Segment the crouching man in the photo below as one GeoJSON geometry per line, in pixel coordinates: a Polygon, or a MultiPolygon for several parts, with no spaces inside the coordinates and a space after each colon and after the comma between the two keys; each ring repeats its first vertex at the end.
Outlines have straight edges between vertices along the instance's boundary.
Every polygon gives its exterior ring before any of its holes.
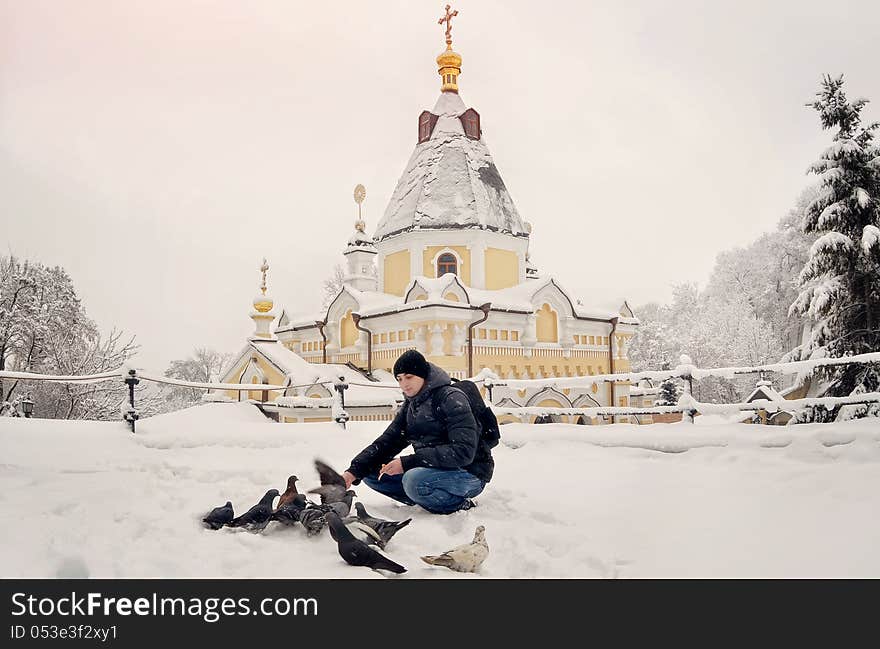
{"type": "Polygon", "coordinates": [[[357,455],[343,474],[347,487],[362,481],[371,488],[400,502],[420,506],[433,513],[446,514],[475,506],[472,498],[482,492],[492,475],[494,464],[489,447],[481,441],[481,432],[471,410],[468,399],[461,390],[453,387],[449,375],[441,368],[429,362],[417,350],[408,350],[398,358],[393,367],[393,372],[405,397],[404,403],[384,433],[357,455]],[[395,457],[410,444],[413,448],[412,454],[395,457]]]}

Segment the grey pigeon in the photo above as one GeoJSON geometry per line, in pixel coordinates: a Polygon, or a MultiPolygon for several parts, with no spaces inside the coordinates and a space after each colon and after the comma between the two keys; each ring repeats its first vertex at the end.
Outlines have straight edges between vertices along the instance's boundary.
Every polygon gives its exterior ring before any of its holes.
{"type": "Polygon", "coordinates": [[[299,522],[306,528],[308,536],[313,536],[321,532],[321,531],[327,523],[326,512],[318,507],[313,508],[309,507],[302,511],[299,516],[299,522]]]}
{"type": "Polygon", "coordinates": [[[320,495],[321,500],[321,504],[333,503],[341,501],[345,496],[347,488],[344,478],[331,467],[327,464],[319,459],[315,459],[314,464],[316,469],[319,474],[321,483],[320,487],[308,490],[308,493],[316,493],[320,495]]]}
{"type": "Polygon", "coordinates": [[[336,541],[339,554],[349,565],[369,567],[374,570],[386,570],[398,574],[406,572],[406,568],[396,563],[362,541],[356,538],[335,513],[327,512],[326,518],[331,529],[331,533],[336,541]]]}
{"type": "Polygon", "coordinates": [[[349,490],[345,492],[343,499],[337,502],[331,502],[317,506],[326,511],[332,511],[341,518],[344,518],[349,516],[351,509],[352,501],[356,494],[354,491],[349,490]]]}
{"type": "MultiPolygon", "coordinates": [[[[376,531],[356,519],[346,519],[342,521],[345,526],[352,534],[355,538],[369,545],[375,545],[384,549],[384,543],[376,531]]],[[[335,531],[330,526],[330,533],[333,540],[338,541],[335,531]]]]}
{"type": "Polygon", "coordinates": [[[231,502],[228,500],[224,506],[212,509],[202,520],[206,527],[215,530],[219,529],[233,520],[234,516],[234,511],[231,502]]]}
{"type": "Polygon", "coordinates": [[[473,541],[468,544],[461,545],[439,555],[420,557],[424,561],[432,565],[443,566],[459,572],[475,572],[483,562],[488,555],[489,549],[485,537],[485,527],[481,525],[476,528],[473,541]]]}
{"type": "Polygon", "coordinates": [[[355,505],[358,520],[375,530],[382,540],[381,547],[384,547],[398,531],[409,524],[412,520],[411,518],[401,521],[389,521],[370,516],[361,502],[355,503],[355,505]]]}
{"type": "Polygon", "coordinates": [[[301,512],[307,507],[307,500],[304,494],[297,494],[292,500],[279,506],[271,515],[270,520],[277,521],[285,525],[292,525],[299,521],[301,512]]]}
{"type": "Polygon", "coordinates": [[[276,508],[277,509],[288,503],[293,501],[298,494],[296,487],[296,483],[298,480],[297,476],[291,475],[288,479],[286,490],[281,494],[278,502],[276,508]]]}
{"type": "Polygon", "coordinates": [[[274,500],[279,494],[278,489],[269,489],[260,501],[260,502],[241,515],[232,520],[228,525],[231,527],[244,527],[252,531],[259,531],[266,527],[270,519],[273,512],[272,504],[274,500]]]}

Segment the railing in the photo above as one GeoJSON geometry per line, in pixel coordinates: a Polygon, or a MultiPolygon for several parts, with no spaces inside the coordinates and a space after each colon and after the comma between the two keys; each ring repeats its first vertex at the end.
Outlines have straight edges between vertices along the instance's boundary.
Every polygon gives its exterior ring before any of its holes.
{"type": "Polygon", "coordinates": [[[750,367],[729,367],[709,369],[696,368],[686,354],[682,356],[680,365],[670,370],[633,372],[587,376],[534,379],[500,379],[492,371],[484,370],[477,375],[487,388],[491,404],[494,389],[502,386],[515,389],[572,388],[588,388],[598,383],[620,383],[629,384],[647,379],[657,381],[680,379],[684,381],[685,389],[676,405],[644,407],[602,406],[583,408],[513,407],[491,405],[495,414],[505,414],[517,417],[556,415],[602,417],[653,415],[681,413],[684,420],[693,423],[694,414],[734,414],[745,411],[765,411],[769,413],[815,406],[832,407],[839,405],[862,405],[880,402],[880,391],[842,397],[830,397],[774,400],[758,399],[751,402],[720,404],[699,402],[693,396],[693,380],[711,377],[730,378],[741,375],[775,372],[785,374],[810,374],[820,367],[868,363],[880,363],[880,351],[847,357],[815,359],[750,367]]]}
{"type": "MultiPolygon", "coordinates": [[[[687,356],[682,356],[680,365],[671,370],[633,372],[586,376],[533,379],[503,379],[487,368],[481,371],[470,380],[485,387],[494,413],[516,417],[556,415],[598,417],[636,416],[682,413],[683,419],[692,423],[695,414],[734,414],[745,411],[765,411],[769,413],[815,406],[862,405],[880,402],[880,391],[842,397],[831,397],[773,400],[760,399],[747,403],[714,404],[698,402],[692,395],[692,380],[710,377],[732,378],[741,375],[775,372],[786,374],[809,374],[821,367],[867,363],[880,363],[880,351],[847,357],[818,359],[749,367],[732,367],[705,369],[695,367],[687,356]],[[617,383],[630,384],[645,379],[657,381],[682,379],[686,388],[676,405],[644,407],[600,406],[580,408],[526,407],[501,406],[493,404],[493,393],[497,388],[506,387],[516,389],[541,388],[588,388],[598,383],[617,383]]],[[[345,391],[351,386],[400,390],[397,382],[346,381],[344,377],[314,381],[304,384],[255,384],[191,382],[140,371],[126,366],[99,374],[76,376],[64,376],[8,371],[0,371],[0,379],[16,379],[34,381],[55,381],[75,383],[121,380],[129,387],[129,407],[124,411],[123,418],[134,431],[139,414],[135,408],[134,387],[142,380],[169,385],[209,390],[238,391],[282,391],[319,385],[332,385],[336,393],[326,404],[324,399],[314,405],[332,408],[334,419],[344,427],[349,418],[345,408],[345,391]]]]}

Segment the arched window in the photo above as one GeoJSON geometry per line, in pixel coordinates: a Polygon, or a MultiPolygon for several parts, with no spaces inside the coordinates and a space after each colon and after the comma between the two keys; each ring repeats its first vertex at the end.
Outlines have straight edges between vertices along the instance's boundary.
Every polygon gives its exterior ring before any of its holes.
{"type": "Polygon", "coordinates": [[[455,256],[450,253],[445,253],[440,255],[437,261],[437,278],[441,277],[446,273],[450,273],[457,274],[457,261],[455,256]]]}

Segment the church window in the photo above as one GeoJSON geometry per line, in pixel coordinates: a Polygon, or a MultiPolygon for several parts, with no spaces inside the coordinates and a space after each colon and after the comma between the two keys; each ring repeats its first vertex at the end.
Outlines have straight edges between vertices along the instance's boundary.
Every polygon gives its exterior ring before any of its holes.
{"type": "Polygon", "coordinates": [[[437,277],[441,277],[446,273],[457,273],[457,261],[454,255],[450,253],[444,253],[438,258],[437,265],[437,277]]]}
{"type": "Polygon", "coordinates": [[[390,332],[389,337],[389,342],[397,342],[397,332],[390,332]]]}
{"type": "Polygon", "coordinates": [[[500,332],[501,336],[501,340],[505,340],[504,341],[508,340],[508,332],[507,330],[503,330],[500,332]]]}
{"type": "Polygon", "coordinates": [[[423,111],[419,118],[419,131],[418,142],[421,143],[427,141],[430,137],[438,119],[438,116],[433,114],[428,111],[423,111]]]}
{"type": "Polygon", "coordinates": [[[480,119],[479,113],[472,108],[468,108],[459,118],[462,123],[463,129],[467,137],[474,139],[479,139],[481,134],[480,119]]]}
{"type": "Polygon", "coordinates": [[[513,342],[514,341],[518,341],[519,339],[519,332],[517,331],[512,331],[511,333],[513,342]]]}
{"type": "Polygon", "coordinates": [[[486,339],[487,335],[486,333],[486,329],[480,328],[482,329],[478,329],[478,338],[481,339],[486,339]]]}

